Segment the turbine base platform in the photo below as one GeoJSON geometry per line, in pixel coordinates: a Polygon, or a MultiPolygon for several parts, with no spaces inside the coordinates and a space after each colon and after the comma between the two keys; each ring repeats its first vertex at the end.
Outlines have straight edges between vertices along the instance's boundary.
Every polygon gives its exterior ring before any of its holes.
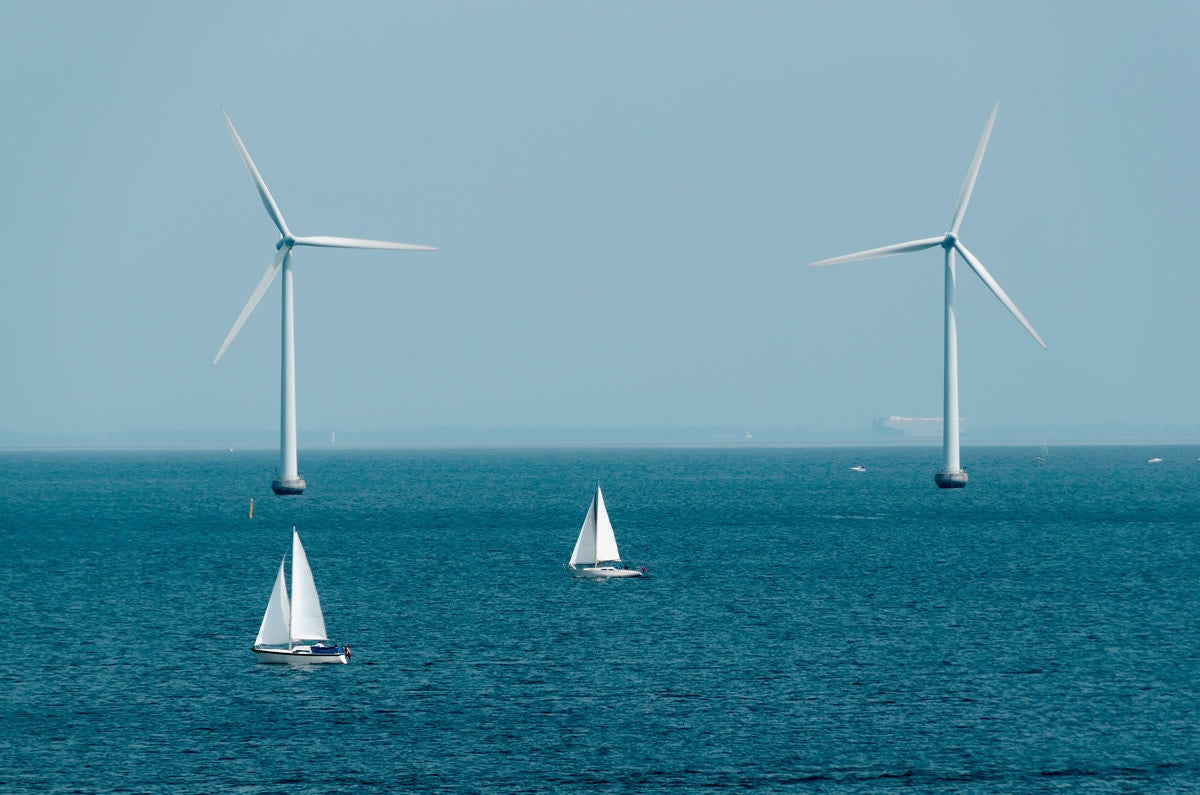
{"type": "Polygon", "coordinates": [[[940,471],[935,474],[935,482],[938,487],[943,489],[958,488],[962,488],[966,486],[968,482],[968,474],[964,471],[948,472],[940,471]]]}
{"type": "Polygon", "coordinates": [[[306,487],[304,479],[299,477],[293,480],[284,480],[277,478],[272,483],[272,489],[276,495],[298,495],[302,494],[306,487]]]}

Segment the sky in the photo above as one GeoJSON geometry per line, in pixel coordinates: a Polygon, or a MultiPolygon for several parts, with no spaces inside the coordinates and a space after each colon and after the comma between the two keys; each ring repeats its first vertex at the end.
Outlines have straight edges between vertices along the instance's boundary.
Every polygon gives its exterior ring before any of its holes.
{"type": "Polygon", "coordinates": [[[940,250],[814,270],[812,260],[946,232],[967,167],[994,102],[1000,108],[961,235],[1049,345],[1044,352],[970,271],[959,268],[960,408],[970,427],[1200,423],[1200,260],[1189,240],[1200,215],[1199,3],[708,2],[0,3],[0,223],[6,231],[0,298],[0,433],[91,435],[239,429],[274,433],[279,421],[279,285],[273,286],[216,368],[210,361],[273,254],[277,238],[222,122],[226,109],[295,234],[355,236],[433,245],[436,253],[299,249],[294,256],[298,421],[301,432],[439,428],[691,427],[862,429],[882,415],[941,416],[943,263],[940,250]]]}

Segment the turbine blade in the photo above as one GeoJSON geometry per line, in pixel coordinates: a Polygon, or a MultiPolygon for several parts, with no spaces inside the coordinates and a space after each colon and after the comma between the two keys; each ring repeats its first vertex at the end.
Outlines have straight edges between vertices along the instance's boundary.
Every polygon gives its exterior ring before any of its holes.
{"type": "Polygon", "coordinates": [[[266,210],[283,237],[289,237],[290,235],[280,211],[242,141],[227,114],[222,108],[223,116],[240,155],[266,210]]]}
{"type": "Polygon", "coordinates": [[[930,248],[940,245],[944,242],[945,237],[936,237],[892,245],[840,256],[810,263],[811,267],[817,267],[890,256],[898,254],[913,252],[930,248]]]}
{"type": "Polygon", "coordinates": [[[294,244],[321,247],[328,247],[366,249],[433,251],[438,249],[429,246],[373,240],[328,236],[310,236],[308,237],[294,237],[294,244]]]}
{"type": "Polygon", "coordinates": [[[998,101],[994,106],[988,119],[981,139],[970,166],[959,196],[950,231],[951,234],[957,234],[971,196],[998,108],[998,101]]]}
{"type": "Polygon", "coordinates": [[[262,297],[273,281],[280,269],[281,264],[289,250],[287,246],[283,246],[279,250],[244,306],[213,360],[212,365],[216,365],[262,297]]]}
{"type": "Polygon", "coordinates": [[[954,247],[980,278],[991,290],[1001,302],[1044,349],[1048,349],[1044,342],[1015,305],[975,256],[956,239],[954,247]]]}

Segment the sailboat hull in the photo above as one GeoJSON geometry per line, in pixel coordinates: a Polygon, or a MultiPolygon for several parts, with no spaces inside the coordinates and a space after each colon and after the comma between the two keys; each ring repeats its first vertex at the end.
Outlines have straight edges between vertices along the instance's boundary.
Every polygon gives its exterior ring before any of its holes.
{"type": "Polygon", "coordinates": [[[350,658],[344,653],[313,653],[309,647],[298,647],[292,650],[255,648],[253,650],[257,661],[261,663],[302,665],[317,664],[348,664],[350,658]]]}
{"type": "Polygon", "coordinates": [[[638,569],[618,569],[614,567],[589,567],[591,568],[572,569],[572,576],[579,578],[602,579],[613,578],[626,578],[641,577],[646,576],[638,569]]]}

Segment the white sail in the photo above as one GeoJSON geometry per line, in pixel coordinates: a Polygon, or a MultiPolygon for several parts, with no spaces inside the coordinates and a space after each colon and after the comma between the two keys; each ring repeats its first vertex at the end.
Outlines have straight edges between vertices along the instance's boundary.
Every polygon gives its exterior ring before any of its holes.
{"type": "Polygon", "coordinates": [[[596,502],[595,497],[590,505],[568,564],[573,567],[578,564],[593,565],[596,561],[596,531],[595,510],[596,502]]]}
{"type": "Polygon", "coordinates": [[[590,506],[568,565],[573,567],[577,565],[593,566],[602,562],[620,561],[615,535],[605,507],[601,490],[598,486],[596,494],[590,506]]]}
{"type": "Polygon", "coordinates": [[[289,620],[290,616],[289,603],[285,582],[284,567],[284,559],[281,559],[279,570],[255,643],[256,646],[286,644],[290,643],[289,620]]]}
{"type": "Polygon", "coordinates": [[[327,637],[318,595],[308,561],[297,532],[293,529],[292,590],[292,602],[290,638],[293,643],[303,640],[325,640],[327,637]]]}
{"type": "Polygon", "coordinates": [[[619,562],[620,557],[614,532],[605,505],[602,494],[598,485],[595,500],[596,527],[595,550],[596,562],[610,561],[619,562]]]}

